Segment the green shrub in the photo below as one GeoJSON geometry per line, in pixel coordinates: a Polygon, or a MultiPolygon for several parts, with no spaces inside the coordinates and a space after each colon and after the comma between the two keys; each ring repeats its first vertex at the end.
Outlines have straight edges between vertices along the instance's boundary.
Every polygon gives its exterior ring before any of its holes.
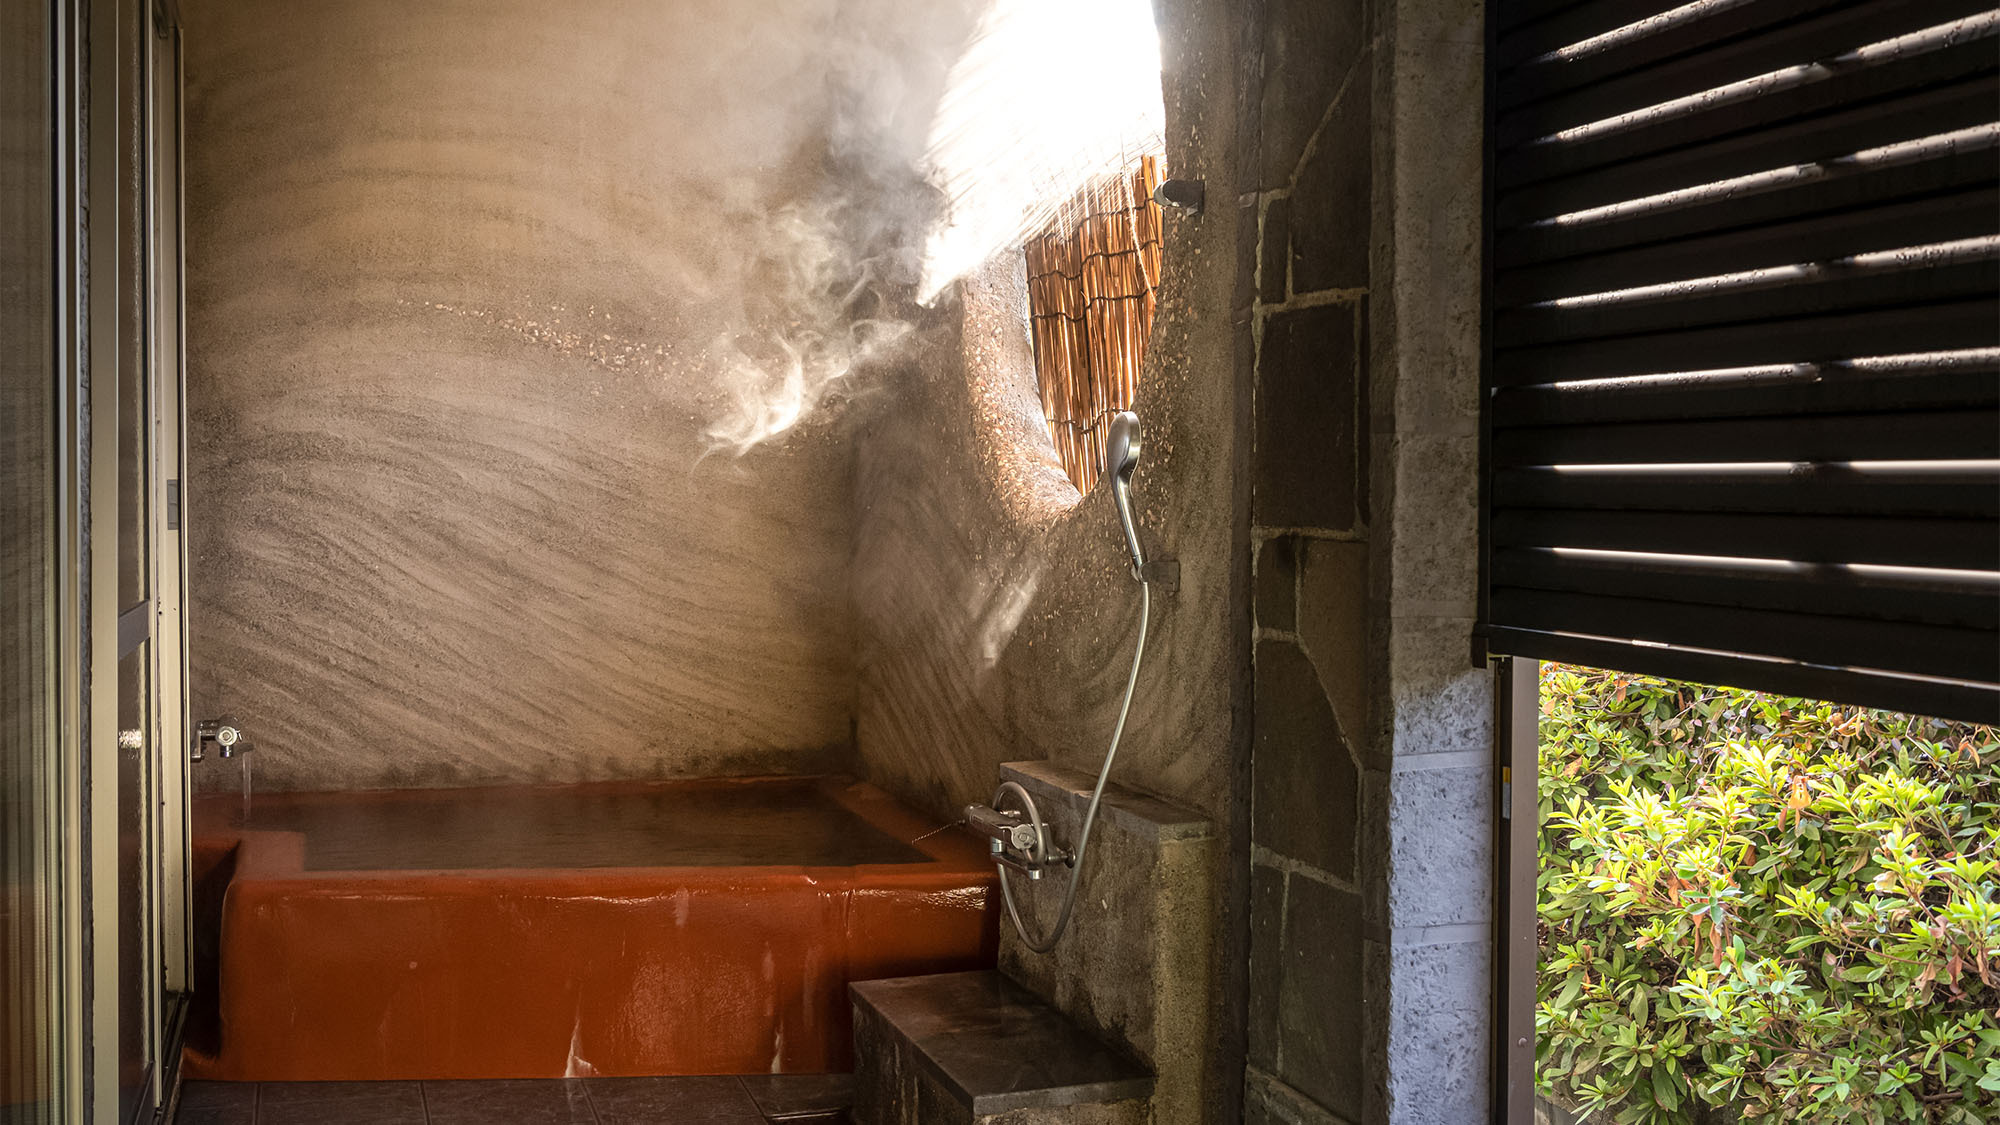
{"type": "Polygon", "coordinates": [[[1538,1082],[1542,1095],[1601,1120],[1665,1125],[1739,1115],[1751,1121],[2000,1123],[2000,734],[1993,728],[1549,664],[1541,683],[1538,1082]]]}

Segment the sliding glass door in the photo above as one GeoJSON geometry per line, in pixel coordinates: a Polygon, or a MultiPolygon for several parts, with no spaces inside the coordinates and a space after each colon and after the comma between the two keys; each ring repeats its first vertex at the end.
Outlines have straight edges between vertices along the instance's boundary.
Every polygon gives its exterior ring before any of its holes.
{"type": "MultiPolygon", "coordinates": [[[[116,974],[97,978],[116,989],[117,1120],[128,1123],[150,1120],[167,1094],[184,1002],[186,894],[184,647],[180,616],[182,578],[178,489],[182,426],[180,362],[177,38],[169,7],[144,0],[117,0],[92,6],[92,59],[102,60],[103,32],[116,26],[116,150],[99,170],[116,170],[116,185],[107,193],[92,179],[92,262],[115,262],[115,292],[105,292],[105,271],[91,271],[92,378],[116,372],[115,427],[93,428],[116,442],[92,442],[93,472],[114,471],[116,506],[93,507],[93,569],[115,589],[115,633],[93,641],[115,645],[115,724],[109,735],[95,722],[96,761],[110,763],[112,830],[97,835],[115,848],[116,974]],[[114,519],[115,555],[105,550],[103,520],[114,519]],[[115,258],[99,252],[115,240],[115,258]]],[[[102,74],[93,76],[93,103],[112,84],[102,74]]],[[[94,159],[105,127],[112,121],[92,121],[94,159]]],[[[94,423],[105,404],[93,394],[94,423]]]]}
{"type": "Polygon", "coordinates": [[[0,1124],[151,1122],[168,1094],[186,988],[187,880],[184,576],[179,495],[182,454],[178,35],[173,4],[139,0],[0,0],[0,1036],[0,1124]]]}

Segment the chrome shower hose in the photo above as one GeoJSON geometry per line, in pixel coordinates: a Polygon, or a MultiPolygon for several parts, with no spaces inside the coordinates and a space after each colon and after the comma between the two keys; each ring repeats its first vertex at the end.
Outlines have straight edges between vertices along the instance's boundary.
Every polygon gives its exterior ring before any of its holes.
{"type": "MultiPolygon", "coordinates": [[[[1148,633],[1150,613],[1150,585],[1141,578],[1141,608],[1138,637],[1117,720],[1082,825],[1076,849],[1069,862],[1070,872],[1060,910],[1052,929],[1040,939],[1031,934],[1018,909],[1010,886],[1008,866],[1000,865],[998,872],[1003,897],[1012,923],[1028,948],[1040,954],[1052,950],[1068,927],[1082,875],[1084,861],[1099,806],[1125,728],[1143,658],[1148,633]]],[[[1043,823],[1031,797],[1017,782],[1004,782],[995,792],[991,805],[998,810],[1003,794],[1017,793],[1034,830],[1037,854],[1032,857],[1037,866],[1048,863],[1048,845],[1043,823]]]]}

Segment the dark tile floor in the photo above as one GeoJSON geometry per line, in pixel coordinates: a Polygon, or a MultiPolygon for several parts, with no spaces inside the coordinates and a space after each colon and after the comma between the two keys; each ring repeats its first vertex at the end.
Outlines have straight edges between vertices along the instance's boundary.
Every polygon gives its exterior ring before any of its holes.
{"type": "Polygon", "coordinates": [[[842,1120],[852,1097],[851,1075],[799,1076],[616,1078],[536,1080],[266,1083],[189,1082],[183,1087],[176,1125],[679,1125],[686,1122],[749,1125],[782,1122],[792,1125],[831,1125],[842,1120]]]}

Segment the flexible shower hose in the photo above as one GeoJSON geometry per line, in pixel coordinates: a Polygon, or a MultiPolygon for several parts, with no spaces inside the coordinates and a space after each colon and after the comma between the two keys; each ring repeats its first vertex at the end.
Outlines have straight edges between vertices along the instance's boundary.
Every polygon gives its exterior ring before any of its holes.
{"type": "MultiPolygon", "coordinates": [[[[1082,825],[1075,853],[1071,859],[1069,880],[1057,918],[1050,932],[1039,940],[1032,936],[1019,911],[1009,883],[1009,868],[1003,864],[998,869],[1000,884],[1008,913],[1023,942],[1034,952],[1046,953],[1053,949],[1065,931],[1070,919],[1081,878],[1085,856],[1100,803],[1126,724],[1145,650],[1150,616],[1150,585],[1141,578],[1141,610],[1138,635],[1130,671],[1115,726],[1082,825]]],[[[1019,795],[1035,833],[1037,854],[1033,857],[1038,865],[1046,862],[1048,847],[1042,821],[1032,799],[1018,783],[1007,781],[996,790],[991,806],[997,809],[1004,794],[1011,792],[1019,795]]]]}

